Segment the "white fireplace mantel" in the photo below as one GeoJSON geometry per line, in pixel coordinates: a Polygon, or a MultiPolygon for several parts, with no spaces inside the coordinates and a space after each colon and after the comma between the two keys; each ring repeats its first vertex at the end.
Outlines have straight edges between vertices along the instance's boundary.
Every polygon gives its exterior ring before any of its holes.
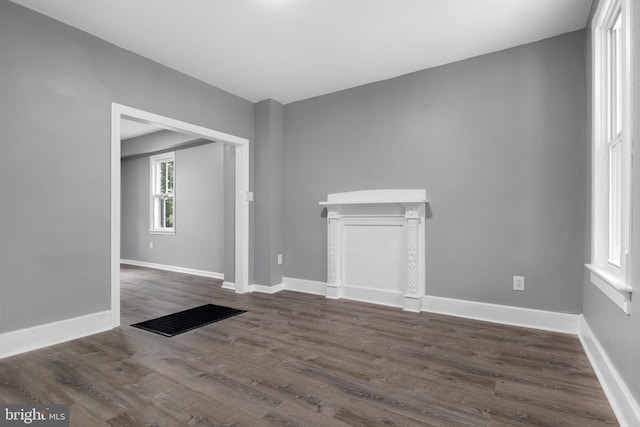
{"type": "Polygon", "coordinates": [[[375,190],[365,190],[339,193],[329,194],[326,202],[320,202],[320,205],[326,206],[337,205],[374,204],[396,204],[417,203],[422,204],[428,202],[425,189],[377,189],[375,190]]]}
{"type": "Polygon", "coordinates": [[[319,204],[327,207],[328,234],[327,257],[327,297],[353,299],[401,307],[409,311],[421,311],[421,298],[425,293],[425,205],[428,201],[425,189],[378,189],[329,194],[326,201],[319,204]]]}

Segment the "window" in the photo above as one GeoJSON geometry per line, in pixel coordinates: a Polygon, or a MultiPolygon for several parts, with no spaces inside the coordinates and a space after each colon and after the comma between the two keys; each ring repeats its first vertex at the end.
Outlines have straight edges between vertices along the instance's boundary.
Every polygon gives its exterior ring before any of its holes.
{"type": "Polygon", "coordinates": [[[151,156],[150,161],[151,177],[150,230],[152,233],[175,234],[175,153],[171,152],[158,155],[151,156]]]}
{"type": "Polygon", "coordinates": [[[630,123],[631,99],[631,61],[629,37],[629,0],[601,0],[593,19],[592,34],[593,82],[592,138],[593,152],[592,199],[592,262],[588,267],[592,272],[591,281],[628,313],[631,291],[628,281],[628,261],[630,225],[631,129],[630,123]]]}

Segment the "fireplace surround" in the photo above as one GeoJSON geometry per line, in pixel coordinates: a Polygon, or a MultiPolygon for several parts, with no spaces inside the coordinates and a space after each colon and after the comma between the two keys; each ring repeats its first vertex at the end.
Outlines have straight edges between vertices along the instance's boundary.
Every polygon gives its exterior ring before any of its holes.
{"type": "Polygon", "coordinates": [[[417,312],[422,309],[422,297],[425,293],[425,207],[428,202],[425,189],[377,189],[329,194],[326,201],[319,203],[327,209],[328,240],[327,245],[327,298],[344,298],[400,307],[405,310],[417,312]]]}

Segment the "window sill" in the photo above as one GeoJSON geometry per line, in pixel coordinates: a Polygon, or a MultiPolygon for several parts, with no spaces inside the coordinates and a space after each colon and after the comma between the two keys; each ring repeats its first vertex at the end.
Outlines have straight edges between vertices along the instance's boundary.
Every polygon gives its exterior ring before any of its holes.
{"type": "Polygon", "coordinates": [[[627,314],[630,314],[630,307],[632,288],[621,279],[612,274],[601,267],[591,264],[585,264],[586,268],[591,272],[590,279],[593,284],[608,297],[623,311],[627,314]]]}
{"type": "Polygon", "coordinates": [[[160,235],[176,235],[175,230],[149,230],[150,235],[151,234],[160,235]]]}

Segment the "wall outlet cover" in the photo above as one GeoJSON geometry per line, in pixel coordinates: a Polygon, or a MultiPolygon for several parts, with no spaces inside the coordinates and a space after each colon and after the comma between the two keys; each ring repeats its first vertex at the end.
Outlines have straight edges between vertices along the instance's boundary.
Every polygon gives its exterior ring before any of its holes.
{"type": "Polygon", "coordinates": [[[524,282],[524,276],[513,276],[513,290],[522,291],[526,290],[525,289],[524,282]]]}

